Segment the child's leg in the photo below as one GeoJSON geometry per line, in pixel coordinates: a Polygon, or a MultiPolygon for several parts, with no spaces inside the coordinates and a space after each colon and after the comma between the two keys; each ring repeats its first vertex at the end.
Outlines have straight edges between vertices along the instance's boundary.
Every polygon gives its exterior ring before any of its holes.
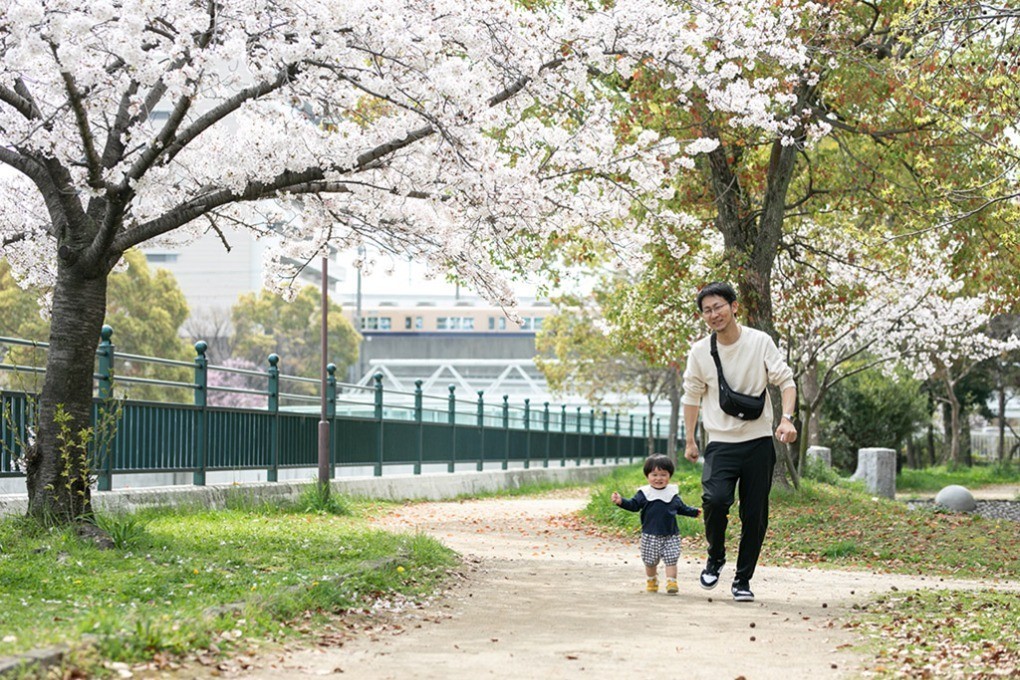
{"type": "Polygon", "coordinates": [[[655,577],[657,573],[657,566],[661,558],[661,547],[657,536],[642,534],[640,541],[640,551],[642,561],[645,567],[646,575],[650,578],[655,577]]]}
{"type": "MultiPolygon", "coordinates": [[[[657,565],[653,566],[645,565],[645,569],[647,578],[651,579],[657,577],[657,565]]],[[[675,578],[676,568],[674,565],[673,569],[674,575],[675,578]]],[[[669,573],[669,569],[667,567],[667,577],[669,573]]]]}
{"type": "Polygon", "coordinates": [[[645,569],[647,581],[646,589],[650,592],[656,592],[658,589],[657,572],[657,567],[660,560],[660,549],[657,541],[657,537],[644,534],[642,534],[640,544],[641,556],[645,569]]]}
{"type": "Polygon", "coordinates": [[[665,571],[667,579],[667,593],[673,593],[677,592],[676,580],[677,576],[677,567],[680,551],[680,543],[679,536],[674,536],[665,537],[663,544],[663,561],[665,565],[665,571]]]}

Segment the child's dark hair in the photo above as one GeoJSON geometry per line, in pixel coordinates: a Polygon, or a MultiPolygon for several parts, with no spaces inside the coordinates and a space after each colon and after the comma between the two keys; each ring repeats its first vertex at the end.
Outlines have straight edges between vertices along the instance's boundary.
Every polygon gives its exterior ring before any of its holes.
{"type": "Polygon", "coordinates": [[[661,454],[655,454],[648,457],[645,461],[643,471],[646,476],[656,469],[661,469],[667,471],[672,476],[675,471],[675,466],[673,462],[668,456],[661,454]]]}

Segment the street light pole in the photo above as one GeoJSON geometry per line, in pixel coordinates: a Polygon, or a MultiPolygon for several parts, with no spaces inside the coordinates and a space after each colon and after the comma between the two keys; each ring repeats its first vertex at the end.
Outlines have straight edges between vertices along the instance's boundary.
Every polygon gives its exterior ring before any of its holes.
{"type": "Polygon", "coordinates": [[[321,336],[321,363],[320,367],[321,381],[320,393],[321,397],[321,414],[318,426],[318,485],[323,496],[328,498],[329,492],[329,469],[330,457],[329,453],[330,431],[330,426],[327,415],[327,366],[329,362],[328,357],[328,308],[329,304],[328,287],[328,247],[322,258],[321,273],[321,295],[322,301],[321,336]]]}

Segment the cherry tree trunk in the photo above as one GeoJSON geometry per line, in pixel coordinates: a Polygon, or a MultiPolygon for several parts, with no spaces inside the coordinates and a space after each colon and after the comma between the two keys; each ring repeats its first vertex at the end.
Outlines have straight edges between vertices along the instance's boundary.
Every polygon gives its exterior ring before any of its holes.
{"type": "Polygon", "coordinates": [[[802,417],[804,432],[803,439],[805,446],[821,446],[821,438],[818,410],[821,399],[821,391],[818,381],[818,371],[817,366],[812,365],[802,373],[799,387],[801,391],[801,405],[807,405],[803,408],[802,417]]]}
{"type": "Polygon", "coordinates": [[[61,261],[53,294],[52,318],[45,378],[39,401],[36,437],[27,454],[28,514],[39,519],[64,523],[77,521],[91,513],[88,460],[93,390],[93,379],[98,339],[106,308],[107,273],[91,276],[61,261]]]}

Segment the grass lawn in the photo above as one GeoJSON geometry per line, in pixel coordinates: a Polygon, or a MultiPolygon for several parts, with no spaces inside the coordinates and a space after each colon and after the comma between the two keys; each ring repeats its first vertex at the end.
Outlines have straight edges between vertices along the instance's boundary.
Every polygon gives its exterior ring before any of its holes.
{"type": "Polygon", "coordinates": [[[993,465],[951,469],[945,466],[940,466],[918,470],[904,468],[896,478],[897,492],[936,492],[949,485],[955,484],[964,486],[972,490],[982,486],[1020,483],[1020,465],[1004,466],[993,465]]]}
{"type": "MultiPolygon", "coordinates": [[[[842,481],[832,484],[804,480],[801,491],[773,490],[771,501],[769,530],[761,559],[762,564],[837,568],[975,579],[1020,580],[1020,523],[930,510],[910,510],[902,503],[873,497],[860,486],[842,481]]],[[[871,639],[869,645],[878,662],[873,670],[878,677],[1014,677],[1020,660],[1020,612],[1017,593],[990,589],[977,592],[946,590],[893,593],[871,602],[849,623],[871,639]]],[[[605,532],[635,534],[641,529],[637,515],[617,509],[608,498],[615,489],[628,496],[646,481],[638,466],[621,469],[595,487],[583,515],[605,532]]],[[[700,467],[682,461],[674,478],[687,504],[700,505],[700,467]]],[[[705,554],[701,520],[680,519],[685,547],[692,554],[705,554]]],[[[736,506],[731,511],[729,544],[734,545],[739,523],[736,506]]],[[[1002,476],[983,478],[1001,484],[1002,476]]],[[[975,488],[973,475],[967,483],[975,488]]]]}
{"type": "Polygon", "coordinates": [[[46,529],[21,517],[0,520],[0,657],[60,642],[75,643],[90,635],[100,660],[134,662],[210,649],[227,653],[267,642],[278,642],[296,634],[291,622],[299,617],[307,631],[307,619],[351,609],[367,609],[380,600],[419,597],[432,593],[456,563],[455,554],[426,536],[401,536],[368,529],[363,515],[374,511],[372,503],[349,504],[351,515],[312,511],[300,504],[285,508],[241,503],[226,511],[149,509],[130,516],[104,518],[103,523],[120,543],[118,549],[100,550],[65,529],[46,529]]]}

